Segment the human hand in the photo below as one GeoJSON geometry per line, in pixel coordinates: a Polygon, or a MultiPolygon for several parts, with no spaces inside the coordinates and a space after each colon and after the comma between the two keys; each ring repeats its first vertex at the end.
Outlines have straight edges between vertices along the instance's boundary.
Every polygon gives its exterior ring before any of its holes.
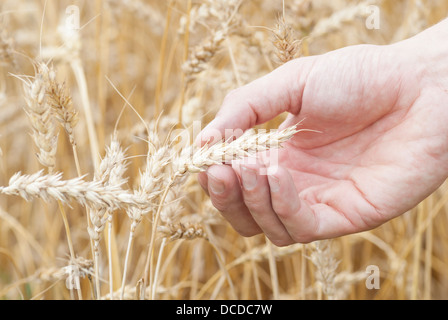
{"type": "Polygon", "coordinates": [[[261,175],[260,168],[270,167],[268,163],[213,166],[199,176],[199,182],[208,193],[214,205],[240,234],[249,237],[263,232],[275,245],[282,246],[298,242],[303,243],[369,230],[382,224],[412,208],[438,188],[448,175],[448,91],[443,86],[448,77],[445,44],[438,50],[427,49],[434,40],[433,34],[439,30],[439,25],[413,38],[397,44],[386,46],[365,45],[349,47],[320,56],[302,58],[288,63],[262,78],[232,92],[227,96],[215,119],[203,131],[198,139],[205,143],[217,129],[224,136],[224,129],[247,129],[266,122],[285,111],[291,113],[281,127],[286,127],[304,120],[302,127],[323,132],[300,132],[280,150],[278,165],[269,175],[261,175]]]}

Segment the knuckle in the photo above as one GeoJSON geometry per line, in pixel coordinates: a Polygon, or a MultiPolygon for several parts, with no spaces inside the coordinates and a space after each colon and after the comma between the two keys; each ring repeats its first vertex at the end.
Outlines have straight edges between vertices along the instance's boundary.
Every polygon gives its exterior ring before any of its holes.
{"type": "Polygon", "coordinates": [[[311,235],[300,235],[294,234],[290,236],[294,242],[295,243],[308,244],[312,242],[317,240],[316,238],[311,235]]]}
{"type": "Polygon", "coordinates": [[[212,196],[211,199],[211,201],[213,205],[217,210],[221,212],[225,212],[227,211],[229,207],[229,203],[226,198],[222,197],[212,196]]]}
{"type": "Polygon", "coordinates": [[[275,207],[274,210],[277,215],[280,219],[287,219],[291,216],[291,212],[288,210],[283,206],[279,207],[275,207]]]}
{"type": "Polygon", "coordinates": [[[261,233],[258,229],[236,228],[234,226],[234,228],[238,233],[239,234],[244,237],[247,238],[255,236],[261,233]]]}
{"type": "Polygon", "coordinates": [[[298,212],[300,208],[298,202],[295,201],[288,203],[282,201],[281,203],[276,202],[273,204],[273,208],[275,212],[279,217],[281,219],[288,219],[290,218],[298,212]]]}
{"type": "Polygon", "coordinates": [[[291,239],[283,238],[285,239],[270,239],[270,240],[275,246],[279,247],[283,247],[288,246],[294,243],[291,239]]]}
{"type": "Polygon", "coordinates": [[[258,200],[258,201],[249,197],[245,197],[244,200],[244,202],[247,207],[250,211],[252,213],[258,214],[263,212],[267,209],[265,204],[258,200]]]}

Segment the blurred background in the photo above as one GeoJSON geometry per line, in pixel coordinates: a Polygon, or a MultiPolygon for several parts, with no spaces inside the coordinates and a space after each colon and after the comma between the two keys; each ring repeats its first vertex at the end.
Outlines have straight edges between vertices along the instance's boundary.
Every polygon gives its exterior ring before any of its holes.
{"type": "MultiPolygon", "coordinates": [[[[25,110],[26,102],[22,78],[35,77],[35,61],[42,61],[55,67],[58,81],[65,84],[79,118],[75,131],[77,158],[67,136],[60,130],[54,171],[62,173],[65,179],[75,178],[81,173],[92,181],[97,163],[104,155],[116,127],[120,142],[129,156],[127,188],[135,188],[139,181],[139,170],[144,166],[147,149],[145,126],[140,116],[150,128],[157,126],[158,139],[162,141],[174,126],[189,127],[195,120],[207,124],[213,117],[227,93],[273,70],[282,63],[275,42],[287,31],[287,38],[300,46],[295,57],[321,54],[350,45],[363,44],[387,45],[410,37],[444,19],[448,11],[448,0],[274,0],[84,0],[1,0],[0,8],[0,185],[4,186],[16,172],[31,174],[43,169],[37,158],[29,118],[25,110]],[[288,29],[279,30],[278,22],[283,20],[288,29]],[[131,103],[134,110],[127,106],[124,97],[131,103]]],[[[158,264],[157,285],[150,294],[141,286],[152,225],[150,216],[144,219],[135,234],[123,298],[197,299],[448,299],[448,192],[446,184],[411,211],[373,231],[305,245],[299,244],[283,248],[274,247],[262,236],[245,239],[238,235],[215,211],[193,175],[177,196],[179,214],[186,220],[198,216],[209,237],[194,239],[170,239],[161,235],[156,238],[155,254],[158,264]],[[380,288],[367,288],[372,275],[379,277],[380,288]]],[[[130,227],[130,221],[124,211],[113,216],[113,242],[105,237],[101,243],[100,276],[100,296],[95,296],[93,260],[87,228],[86,209],[75,203],[66,208],[75,257],[70,256],[65,228],[56,203],[38,201],[26,202],[23,198],[0,195],[0,299],[109,299],[109,268],[113,265],[113,291],[120,292],[130,227]],[[80,267],[81,294],[67,287],[72,265],[80,267]],[[114,256],[109,261],[107,253],[110,245],[114,256]]],[[[273,128],[281,122],[281,116],[266,125],[273,128]]]]}

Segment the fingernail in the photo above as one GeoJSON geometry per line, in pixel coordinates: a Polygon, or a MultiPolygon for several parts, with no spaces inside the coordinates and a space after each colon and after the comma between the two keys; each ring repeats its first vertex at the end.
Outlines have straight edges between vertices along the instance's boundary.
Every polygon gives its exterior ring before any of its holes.
{"type": "Polygon", "coordinates": [[[241,176],[244,188],[249,191],[254,189],[256,187],[257,183],[257,174],[255,170],[247,168],[248,167],[241,166],[241,176]]]}
{"type": "Polygon", "coordinates": [[[212,192],[213,193],[218,195],[224,193],[225,191],[225,185],[223,182],[212,175],[208,173],[209,185],[209,187],[212,192]]]}
{"type": "Polygon", "coordinates": [[[280,182],[278,178],[274,176],[270,175],[268,175],[268,179],[270,187],[271,192],[276,193],[280,191],[280,182]]]}

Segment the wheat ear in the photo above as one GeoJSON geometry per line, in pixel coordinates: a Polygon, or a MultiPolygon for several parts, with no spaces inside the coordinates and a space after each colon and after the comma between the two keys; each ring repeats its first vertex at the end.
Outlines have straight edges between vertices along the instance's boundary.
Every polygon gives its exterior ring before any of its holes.
{"type": "MultiPolygon", "coordinates": [[[[48,168],[49,174],[53,173],[56,161],[56,157],[58,137],[58,131],[55,125],[55,121],[52,109],[49,105],[46,90],[49,80],[49,72],[47,66],[42,63],[35,63],[36,73],[34,78],[20,78],[24,84],[26,104],[25,110],[30,120],[33,130],[33,138],[35,143],[38,148],[37,158],[42,165],[48,168]]],[[[71,259],[75,259],[75,254],[71,236],[70,228],[65,210],[61,201],[58,200],[58,205],[63,221],[68,243],[71,259]]],[[[79,298],[82,298],[81,288],[78,285],[77,290],[79,298]]]]}
{"type": "MultiPolygon", "coordinates": [[[[100,181],[103,185],[120,186],[124,185],[127,181],[123,176],[126,170],[127,164],[125,160],[126,155],[117,139],[116,135],[114,135],[109,147],[106,150],[106,154],[100,164],[95,174],[95,181],[100,181]]],[[[113,215],[113,211],[108,208],[90,210],[89,214],[91,222],[91,227],[88,228],[89,235],[94,244],[95,272],[97,294],[98,298],[100,295],[99,268],[99,246],[102,232],[103,232],[107,221],[113,215]]],[[[109,281],[110,289],[113,293],[113,280],[110,273],[110,278],[109,281]]],[[[109,263],[111,258],[109,253],[109,263]]],[[[108,265],[111,269],[111,264],[108,265]]]]}
{"type": "Polygon", "coordinates": [[[207,167],[218,164],[227,163],[237,160],[256,155],[257,153],[266,151],[270,149],[276,149],[281,148],[282,143],[286,142],[294,135],[302,130],[298,130],[296,125],[279,131],[272,131],[265,133],[258,133],[254,130],[249,130],[241,137],[231,142],[224,141],[210,146],[207,145],[194,152],[193,147],[184,151],[185,155],[179,159],[178,172],[180,174],[187,172],[195,173],[205,171],[207,167]],[[192,155],[188,156],[189,151],[192,155]]]}
{"type": "MultiPolygon", "coordinates": [[[[104,185],[99,181],[86,181],[81,177],[63,181],[61,173],[45,175],[43,170],[31,175],[23,175],[19,172],[12,176],[8,186],[0,187],[0,193],[7,195],[17,195],[29,201],[35,198],[40,198],[47,202],[51,200],[59,200],[63,203],[68,204],[74,200],[84,206],[97,209],[108,208],[114,209],[127,208],[134,208],[149,212],[154,208],[154,200],[156,196],[160,196],[160,192],[163,188],[157,190],[152,194],[145,194],[141,192],[134,193],[115,185],[104,185]]],[[[281,148],[283,144],[295,134],[305,130],[298,130],[296,125],[283,130],[266,133],[256,133],[251,131],[230,143],[223,142],[210,146],[206,146],[194,152],[194,147],[183,149],[189,151],[183,152],[176,165],[173,177],[179,178],[187,173],[195,173],[203,171],[209,166],[243,158],[253,156],[258,152],[265,151],[274,148],[281,148]]],[[[152,178],[143,183],[146,188],[159,180],[152,178]]],[[[165,178],[164,186],[170,179],[165,178]]],[[[167,160],[163,160],[159,165],[163,165],[167,160]]],[[[149,171],[153,170],[152,166],[148,166],[149,171]]]]}
{"type": "Polygon", "coordinates": [[[335,297],[335,282],[336,270],[340,262],[335,259],[335,258],[331,248],[331,241],[329,240],[315,241],[312,246],[312,252],[310,258],[312,262],[316,268],[316,279],[319,286],[319,290],[322,290],[329,300],[333,300],[335,297]]]}
{"type": "Polygon", "coordinates": [[[54,167],[56,162],[55,157],[57,149],[58,133],[54,121],[51,109],[47,103],[46,91],[45,74],[40,71],[31,79],[23,78],[25,94],[26,106],[25,110],[30,121],[33,131],[32,137],[38,149],[37,157],[40,163],[51,171],[54,167]]]}
{"type": "Polygon", "coordinates": [[[283,64],[294,59],[299,57],[301,41],[295,39],[294,35],[294,31],[291,26],[287,24],[284,15],[280,17],[279,16],[276,27],[273,31],[274,39],[273,43],[276,49],[276,55],[279,64],[283,64]]]}
{"type": "Polygon", "coordinates": [[[220,27],[212,32],[212,36],[196,47],[191,52],[189,58],[185,62],[182,67],[188,85],[191,82],[195,80],[198,75],[206,69],[208,64],[220,49],[224,40],[227,38],[235,21],[235,16],[240,6],[241,1],[232,3],[229,8],[226,8],[225,13],[218,18],[221,22],[220,27]]]}
{"type": "Polygon", "coordinates": [[[192,222],[185,222],[187,223],[180,222],[175,223],[171,223],[167,225],[159,226],[158,229],[160,233],[171,241],[182,239],[188,240],[192,240],[198,238],[202,238],[207,239],[207,236],[203,228],[200,224],[192,222]]]}
{"type": "Polygon", "coordinates": [[[164,146],[154,151],[152,144],[149,144],[149,151],[147,157],[145,170],[140,174],[140,182],[139,189],[133,194],[136,198],[147,202],[149,205],[144,208],[132,208],[126,212],[131,220],[130,232],[124,265],[124,269],[122,281],[121,294],[121,298],[123,298],[126,280],[128,264],[133,241],[136,229],[141,222],[144,215],[150,213],[153,209],[150,204],[154,203],[163,190],[165,179],[164,171],[166,166],[169,164],[169,151],[167,146],[164,146]]]}
{"type": "Polygon", "coordinates": [[[34,198],[38,198],[42,199],[46,202],[53,200],[58,200],[65,204],[70,204],[71,201],[75,201],[84,206],[96,209],[109,208],[118,209],[128,207],[145,207],[147,202],[134,196],[129,190],[124,190],[117,186],[103,186],[101,182],[95,181],[91,182],[85,181],[80,177],[68,180],[63,180],[61,173],[45,175],[43,170],[31,175],[23,175],[19,172],[12,176],[7,187],[0,187],[0,193],[20,196],[29,202],[34,198]]]}

